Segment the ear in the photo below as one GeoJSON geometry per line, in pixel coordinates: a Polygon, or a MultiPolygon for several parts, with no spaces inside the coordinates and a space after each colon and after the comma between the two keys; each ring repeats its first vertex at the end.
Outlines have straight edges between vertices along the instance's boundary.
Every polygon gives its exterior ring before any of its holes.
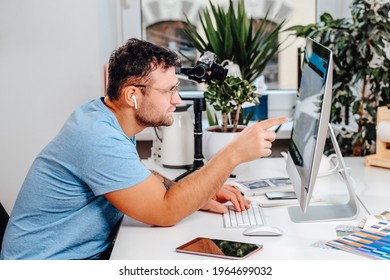
{"type": "Polygon", "coordinates": [[[126,103],[133,107],[136,109],[138,108],[136,94],[136,88],[132,86],[128,86],[130,87],[126,87],[124,95],[126,103]]]}

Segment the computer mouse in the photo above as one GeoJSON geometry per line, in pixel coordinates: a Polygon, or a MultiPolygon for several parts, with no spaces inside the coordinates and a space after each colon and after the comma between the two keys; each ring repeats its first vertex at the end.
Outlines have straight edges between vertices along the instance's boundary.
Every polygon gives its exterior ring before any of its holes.
{"type": "Polygon", "coordinates": [[[257,226],[251,226],[244,230],[243,235],[254,236],[278,236],[283,234],[283,231],[280,229],[276,227],[263,225],[259,225],[257,226]]]}

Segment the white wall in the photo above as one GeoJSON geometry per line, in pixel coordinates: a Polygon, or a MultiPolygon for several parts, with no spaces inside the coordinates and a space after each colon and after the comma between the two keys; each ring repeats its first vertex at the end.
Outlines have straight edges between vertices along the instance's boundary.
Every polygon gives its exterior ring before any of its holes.
{"type": "MultiPolygon", "coordinates": [[[[56,134],[75,107],[86,101],[103,95],[103,66],[107,61],[112,50],[118,46],[118,13],[118,0],[0,0],[0,95],[1,99],[0,112],[0,200],[7,210],[11,210],[23,180],[34,158],[40,151],[56,134]]],[[[137,22],[133,30],[137,30],[137,22]]]]}
{"type": "Polygon", "coordinates": [[[350,11],[350,7],[352,3],[352,0],[316,0],[317,1],[316,16],[316,20],[318,21],[320,20],[320,16],[325,12],[330,13],[334,18],[338,18],[351,17],[350,11]]]}
{"type": "MultiPolygon", "coordinates": [[[[292,36],[288,36],[288,33],[282,32],[279,37],[281,42],[283,42],[282,50],[279,54],[279,89],[283,89],[288,90],[293,89],[297,89],[298,83],[298,65],[297,52],[298,48],[303,46],[306,41],[302,38],[296,38],[292,36]]],[[[296,25],[307,25],[315,22],[315,6],[316,2],[313,0],[289,0],[289,2],[293,7],[293,12],[289,19],[286,23],[285,28],[296,25]]]]}

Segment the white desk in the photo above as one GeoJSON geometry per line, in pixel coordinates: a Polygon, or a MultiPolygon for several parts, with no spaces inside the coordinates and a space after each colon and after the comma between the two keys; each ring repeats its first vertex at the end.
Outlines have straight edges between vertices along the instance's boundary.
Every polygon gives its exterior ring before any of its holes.
{"type": "Polygon", "coordinates": [[[346,161],[348,166],[352,168],[353,177],[359,185],[360,183],[361,189],[356,190],[360,199],[365,206],[371,214],[378,214],[386,210],[390,210],[390,169],[388,169],[377,167],[366,167],[364,164],[364,158],[347,158],[346,161]]]}
{"type": "MultiPolygon", "coordinates": [[[[284,235],[275,237],[246,236],[242,235],[242,230],[224,229],[221,215],[199,211],[186,218],[176,225],[168,228],[154,227],[135,221],[129,218],[125,218],[118,235],[111,259],[154,260],[189,260],[209,259],[211,258],[174,252],[176,247],[198,236],[203,236],[213,238],[226,239],[263,244],[265,249],[249,258],[254,259],[270,260],[291,259],[305,260],[314,259],[366,259],[366,258],[339,250],[319,248],[321,247],[311,246],[319,241],[325,241],[337,238],[335,226],[342,224],[356,225],[366,213],[362,206],[359,216],[356,220],[347,221],[312,223],[294,223],[290,221],[286,205],[282,207],[264,208],[265,219],[267,224],[279,227],[284,231],[284,235]]],[[[378,208],[382,212],[388,205],[379,205],[371,202],[375,200],[375,196],[390,200],[390,188],[386,188],[390,179],[390,170],[365,167],[363,158],[345,158],[347,165],[352,168],[352,173],[356,181],[356,192],[363,195],[363,202],[367,202],[366,207],[373,212],[378,208]]],[[[263,177],[286,176],[284,168],[285,164],[283,158],[265,158],[254,162],[236,179],[253,179],[263,177]]],[[[318,179],[314,195],[321,196],[321,192],[326,190],[336,194],[346,194],[347,190],[338,175],[334,175],[318,179]]],[[[169,170],[158,167],[155,169],[173,178],[180,174],[181,170],[169,170]]]]}

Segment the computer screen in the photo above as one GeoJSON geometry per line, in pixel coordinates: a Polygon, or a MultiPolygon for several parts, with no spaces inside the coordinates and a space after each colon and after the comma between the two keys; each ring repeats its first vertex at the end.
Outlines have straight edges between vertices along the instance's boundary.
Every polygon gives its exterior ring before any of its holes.
{"type": "MultiPolygon", "coordinates": [[[[311,199],[317,176],[330,126],[329,122],[332,98],[332,74],[333,68],[332,51],[313,40],[308,38],[306,42],[303,59],[301,79],[299,84],[293,120],[293,126],[289,146],[286,168],[288,174],[290,178],[300,204],[302,216],[304,220],[311,199]]],[[[327,213],[308,213],[309,219],[317,219],[317,215],[322,215],[324,219],[327,213]]],[[[336,148],[338,157],[342,157],[341,153],[336,148]]],[[[319,209],[317,212],[327,211],[329,209],[319,209]]],[[[334,208],[339,207],[331,205],[334,208]]]]}

